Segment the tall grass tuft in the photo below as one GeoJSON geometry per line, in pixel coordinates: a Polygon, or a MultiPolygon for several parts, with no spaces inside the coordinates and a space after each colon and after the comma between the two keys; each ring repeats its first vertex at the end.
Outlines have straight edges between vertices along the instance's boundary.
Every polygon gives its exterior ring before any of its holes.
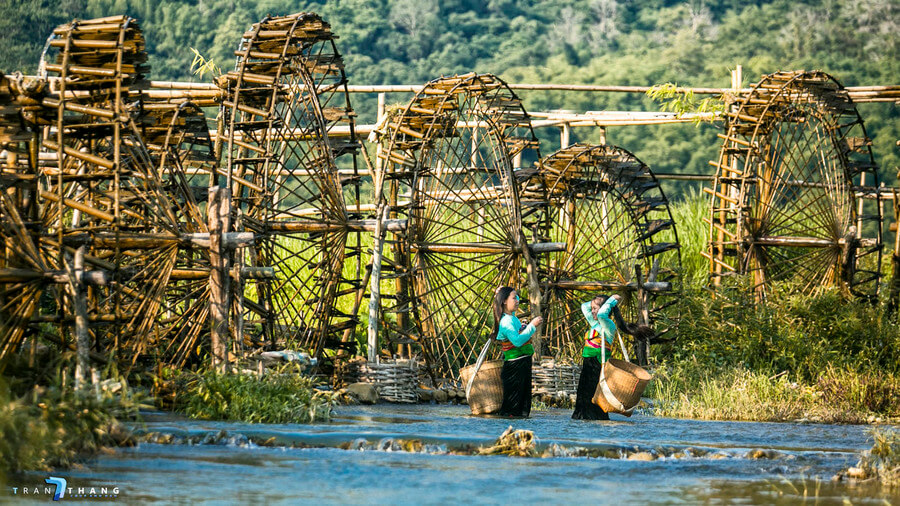
{"type": "Polygon", "coordinates": [[[69,467],[79,459],[91,456],[105,446],[129,444],[130,435],[120,424],[120,420],[136,419],[141,403],[142,397],[133,393],[123,384],[114,391],[106,389],[76,391],[56,384],[49,386],[37,386],[23,396],[15,396],[4,382],[0,381],[0,479],[12,473],[31,470],[35,471],[69,467]]]}
{"type": "Polygon", "coordinates": [[[654,380],[644,394],[653,399],[652,413],[658,416],[713,420],[766,421],[774,422],[804,420],[832,423],[864,423],[873,417],[900,415],[900,403],[896,400],[900,390],[900,377],[880,373],[876,375],[832,368],[828,374],[813,382],[799,380],[786,373],[770,375],[735,365],[719,368],[707,368],[697,361],[687,361],[656,367],[654,380]]]}
{"type": "Polygon", "coordinates": [[[873,438],[873,447],[869,450],[863,452],[857,466],[844,471],[837,476],[847,475],[852,478],[867,480],[874,480],[887,487],[900,487],[900,430],[885,428],[875,428],[870,433],[873,438]]]}
{"type": "Polygon", "coordinates": [[[222,374],[212,371],[201,373],[185,373],[176,380],[179,386],[174,409],[194,418],[217,420],[233,420],[254,423],[309,423],[329,420],[334,401],[331,393],[316,390],[317,380],[300,374],[299,366],[287,364],[282,368],[260,377],[252,374],[222,374]]]}
{"type": "MultiPolygon", "coordinates": [[[[707,246],[708,227],[702,220],[708,217],[708,199],[699,191],[693,189],[681,200],[670,202],[670,211],[676,224],[679,243],[681,247],[682,281],[684,287],[699,288],[708,285],[708,274],[709,268],[708,261],[701,255],[701,251],[705,251],[707,246]]],[[[675,237],[670,237],[664,240],[671,240],[675,237]]]]}

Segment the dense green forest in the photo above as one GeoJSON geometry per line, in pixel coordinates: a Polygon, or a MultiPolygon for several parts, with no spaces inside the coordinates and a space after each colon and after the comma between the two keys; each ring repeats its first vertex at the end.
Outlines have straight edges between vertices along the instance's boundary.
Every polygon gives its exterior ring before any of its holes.
{"type": "MultiPolygon", "coordinates": [[[[317,12],[330,22],[345,56],[350,84],[419,84],[441,75],[474,71],[499,74],[511,83],[548,83],[644,85],[672,82],[687,86],[730,87],[730,69],[743,65],[745,87],[765,74],[780,70],[819,69],[830,73],[846,86],[900,84],[900,36],[900,4],[895,0],[727,0],[718,2],[661,0],[634,2],[622,0],[339,0],[320,3],[279,0],[0,0],[0,70],[34,72],[45,39],[55,25],[72,20],[126,13],[138,19],[146,35],[154,80],[199,80],[189,72],[192,46],[227,70],[242,32],[262,16],[304,11],[317,12]]],[[[610,128],[607,140],[629,150],[660,172],[711,172],[707,162],[717,156],[716,128],[711,125],[610,128]]],[[[522,94],[529,110],[652,110],[659,106],[640,94],[610,93],[530,92],[522,94]]],[[[893,185],[900,160],[900,108],[894,103],[860,105],[885,182],[893,185]]],[[[353,95],[362,122],[373,121],[375,96],[353,95]]],[[[597,129],[575,129],[572,141],[596,141],[597,129]]],[[[556,132],[544,130],[544,152],[556,148],[556,132]]],[[[397,103],[409,98],[398,93],[387,100],[397,103]]]]}

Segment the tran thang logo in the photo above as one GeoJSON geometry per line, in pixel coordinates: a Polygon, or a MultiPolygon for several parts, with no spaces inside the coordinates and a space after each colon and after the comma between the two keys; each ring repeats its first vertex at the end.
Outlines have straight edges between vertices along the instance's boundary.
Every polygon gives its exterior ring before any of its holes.
{"type": "Polygon", "coordinates": [[[46,478],[45,482],[56,486],[53,498],[54,501],[58,501],[64,497],[67,483],[66,478],[51,477],[46,478]]]}
{"type": "Polygon", "coordinates": [[[33,485],[10,487],[9,489],[14,496],[27,496],[35,498],[39,496],[52,497],[52,501],[59,501],[63,499],[72,500],[86,499],[90,500],[105,499],[114,499],[118,498],[120,490],[119,486],[75,486],[74,484],[70,487],[67,479],[59,477],[50,476],[44,480],[45,485],[33,485]]]}

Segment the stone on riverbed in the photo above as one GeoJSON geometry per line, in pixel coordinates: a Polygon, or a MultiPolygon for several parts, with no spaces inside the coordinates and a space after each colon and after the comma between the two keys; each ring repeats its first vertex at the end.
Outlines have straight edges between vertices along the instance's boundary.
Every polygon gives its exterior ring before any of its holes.
{"type": "Polygon", "coordinates": [[[354,397],[362,404],[375,404],[378,400],[378,395],[373,384],[367,383],[352,383],[346,387],[347,393],[354,397]]]}
{"type": "Polygon", "coordinates": [[[774,450],[769,450],[757,449],[751,451],[747,454],[747,458],[754,459],[773,459],[778,457],[779,453],[774,450]]]}
{"type": "Polygon", "coordinates": [[[643,461],[652,461],[656,460],[656,456],[649,452],[637,452],[629,455],[628,460],[643,461]]]}

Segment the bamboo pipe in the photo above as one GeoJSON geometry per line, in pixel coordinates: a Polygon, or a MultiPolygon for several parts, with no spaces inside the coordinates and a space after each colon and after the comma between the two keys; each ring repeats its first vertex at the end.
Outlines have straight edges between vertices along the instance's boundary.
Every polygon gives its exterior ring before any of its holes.
{"type": "MultiPolygon", "coordinates": [[[[615,281],[586,281],[564,280],[547,283],[554,287],[566,290],[603,291],[625,290],[638,291],[638,285],[636,282],[626,283],[615,281]]],[[[652,282],[648,281],[641,284],[644,290],[651,292],[664,292],[672,290],[672,284],[668,282],[652,282]]]]}
{"type": "MultiPolygon", "coordinates": [[[[501,253],[512,252],[516,249],[514,245],[501,244],[495,243],[447,243],[415,244],[410,244],[410,249],[414,251],[424,251],[436,253],[501,253]]],[[[532,243],[527,245],[532,252],[537,253],[544,253],[566,251],[566,243],[556,243],[532,243]]]]}
{"type": "MultiPolygon", "coordinates": [[[[373,232],[377,230],[378,220],[373,219],[371,220],[351,220],[343,223],[331,222],[281,222],[269,223],[267,227],[269,231],[276,232],[315,233],[320,232],[332,232],[345,230],[351,232],[373,232]]],[[[403,219],[395,219],[391,220],[383,220],[383,229],[393,232],[401,232],[406,230],[407,226],[407,220],[403,219]]]]}

